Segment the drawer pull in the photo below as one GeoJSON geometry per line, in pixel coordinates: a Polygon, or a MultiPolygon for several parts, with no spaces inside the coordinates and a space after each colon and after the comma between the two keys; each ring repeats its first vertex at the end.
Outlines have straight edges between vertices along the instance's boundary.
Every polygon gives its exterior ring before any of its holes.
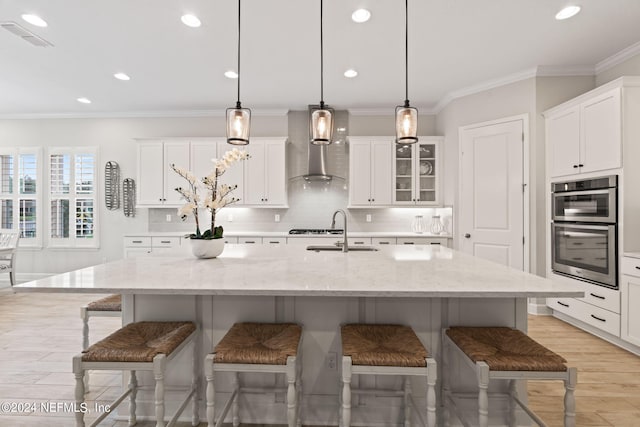
{"type": "Polygon", "coordinates": [[[559,301],[557,301],[558,304],[567,308],[571,307],[568,305],[570,304],[566,304],[559,301]]]}
{"type": "Polygon", "coordinates": [[[606,319],[601,318],[596,316],[592,314],[591,313],[591,317],[597,320],[602,322],[606,322],[606,319]]]}
{"type": "Polygon", "coordinates": [[[391,243],[387,241],[382,241],[378,243],[381,245],[388,245],[391,243]]]}
{"type": "Polygon", "coordinates": [[[172,242],[170,241],[164,240],[160,242],[163,243],[168,244],[172,242]]]}
{"type": "Polygon", "coordinates": [[[441,243],[439,242],[432,242],[429,244],[434,245],[441,245],[441,243]]]}
{"type": "Polygon", "coordinates": [[[592,293],[590,293],[591,296],[602,300],[605,300],[606,298],[602,296],[592,293]]]}
{"type": "Polygon", "coordinates": [[[243,243],[248,244],[254,244],[257,242],[255,241],[246,241],[243,243]]]}
{"type": "Polygon", "coordinates": [[[404,242],[403,244],[408,245],[412,245],[416,243],[414,242],[404,242]]]}
{"type": "Polygon", "coordinates": [[[270,244],[278,244],[281,242],[279,241],[269,241],[270,244]]]}
{"type": "Polygon", "coordinates": [[[354,244],[357,245],[362,245],[366,242],[362,241],[355,241],[354,244]]]}
{"type": "Polygon", "coordinates": [[[640,270],[640,266],[635,266],[636,269],[640,270]]]}
{"type": "Polygon", "coordinates": [[[140,240],[135,240],[131,242],[133,243],[137,243],[141,244],[143,242],[140,240]]]}

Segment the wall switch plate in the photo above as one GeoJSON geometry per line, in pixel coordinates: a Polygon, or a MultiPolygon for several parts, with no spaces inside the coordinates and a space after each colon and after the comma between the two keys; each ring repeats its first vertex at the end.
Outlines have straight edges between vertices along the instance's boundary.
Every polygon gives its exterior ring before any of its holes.
{"type": "Polygon", "coordinates": [[[279,214],[275,214],[274,217],[274,219],[276,223],[280,222],[280,216],[279,214]]]}
{"type": "Polygon", "coordinates": [[[171,214],[167,214],[166,217],[166,222],[171,222],[172,218],[171,214]]]}
{"type": "Polygon", "coordinates": [[[366,222],[371,222],[372,218],[371,214],[366,214],[366,222]]]}
{"type": "Polygon", "coordinates": [[[227,219],[228,222],[233,222],[233,216],[232,214],[228,214],[227,219]]]}
{"type": "Polygon", "coordinates": [[[330,352],[327,354],[326,363],[326,367],[327,369],[336,370],[337,368],[337,356],[336,352],[330,352]]]}

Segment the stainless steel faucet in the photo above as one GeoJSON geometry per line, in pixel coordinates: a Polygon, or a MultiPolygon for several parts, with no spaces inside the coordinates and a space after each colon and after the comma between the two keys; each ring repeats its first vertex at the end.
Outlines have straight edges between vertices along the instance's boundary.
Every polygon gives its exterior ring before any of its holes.
{"type": "Polygon", "coordinates": [[[333,214],[332,218],[331,229],[335,229],[336,216],[338,213],[342,213],[344,220],[344,234],[343,236],[344,238],[342,246],[342,252],[348,252],[347,228],[347,216],[344,210],[340,209],[337,209],[333,214]]]}

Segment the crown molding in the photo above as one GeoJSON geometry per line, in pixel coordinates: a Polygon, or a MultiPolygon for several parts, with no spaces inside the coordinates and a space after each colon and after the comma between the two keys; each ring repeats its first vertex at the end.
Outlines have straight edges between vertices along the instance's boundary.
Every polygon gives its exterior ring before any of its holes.
{"type": "Polygon", "coordinates": [[[611,68],[639,54],[640,54],[640,41],[634,44],[603,60],[599,62],[595,65],[595,69],[596,75],[611,68]]]}
{"type": "Polygon", "coordinates": [[[586,65],[582,66],[577,65],[575,66],[538,66],[536,72],[536,77],[547,77],[570,76],[595,76],[595,67],[586,65]]]}
{"type": "MultiPolygon", "coordinates": [[[[223,118],[226,114],[226,110],[162,110],[160,111],[138,111],[116,112],[54,113],[35,113],[13,114],[0,114],[0,120],[25,119],[79,119],[102,118],[199,118],[203,117],[216,118],[223,118]]],[[[285,117],[289,110],[283,109],[267,109],[263,110],[252,110],[252,117],[285,117]]]]}

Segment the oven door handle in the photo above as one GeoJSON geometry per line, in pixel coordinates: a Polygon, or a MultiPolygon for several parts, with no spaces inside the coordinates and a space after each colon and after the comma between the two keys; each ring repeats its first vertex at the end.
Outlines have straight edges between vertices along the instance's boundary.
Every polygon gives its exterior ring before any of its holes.
{"type": "Polygon", "coordinates": [[[599,225],[568,223],[556,221],[552,223],[554,227],[562,227],[567,229],[571,229],[580,230],[580,229],[593,230],[608,231],[611,227],[615,227],[615,224],[605,225],[599,225]]]}
{"type": "Polygon", "coordinates": [[[561,197],[579,195],[590,195],[607,194],[615,190],[615,188],[604,188],[606,189],[590,190],[584,190],[564,192],[553,192],[555,198],[561,197]]]}

